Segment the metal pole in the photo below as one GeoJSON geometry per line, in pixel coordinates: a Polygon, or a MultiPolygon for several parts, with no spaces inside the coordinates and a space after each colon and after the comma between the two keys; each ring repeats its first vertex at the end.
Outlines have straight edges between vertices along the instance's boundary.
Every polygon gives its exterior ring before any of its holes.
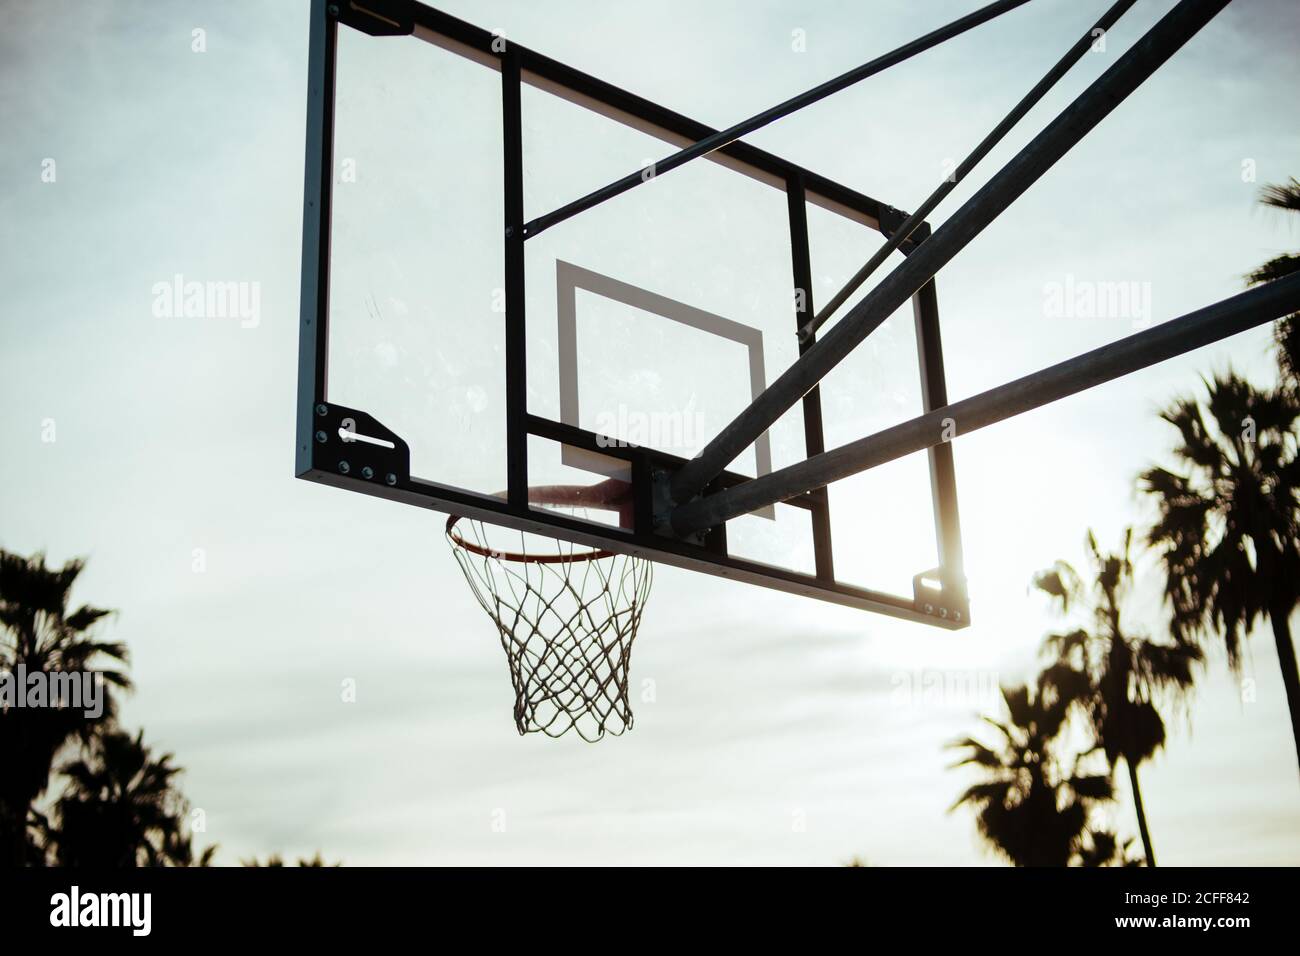
{"type": "Polygon", "coordinates": [[[518,51],[511,49],[503,56],[501,64],[502,92],[504,211],[505,342],[507,473],[507,496],[511,507],[522,511],[528,509],[527,416],[527,346],[525,320],[525,272],[524,239],[522,233],[523,209],[523,181],[520,59],[518,51]]]}
{"type": "MultiPolygon", "coordinates": [[[[806,192],[803,179],[796,174],[788,179],[786,187],[795,298],[795,328],[802,326],[813,310],[811,258],[808,233],[806,192]]],[[[826,489],[819,489],[809,510],[814,550],[815,571],[818,577],[828,581],[834,581],[834,568],[829,499],[826,489]]],[[[806,457],[810,458],[825,451],[824,426],[819,388],[813,387],[803,399],[803,418],[806,457]]],[[[811,341],[802,341],[799,346],[800,355],[811,345],[811,341]]]]}
{"type": "MultiPolygon", "coordinates": [[[[945,588],[964,589],[964,570],[954,464],[951,445],[945,443],[932,446],[928,454],[936,538],[936,548],[945,588]]],[[[914,324],[920,369],[923,408],[926,413],[948,404],[942,352],[936,285],[932,278],[913,298],[914,324]]]]}
{"type": "Polygon", "coordinates": [[[646,168],[630,174],[615,182],[527,223],[524,228],[525,238],[531,238],[551,227],[657,176],[714,151],[789,114],[829,96],[1030,1],[1028,0],[999,0],[993,3],[818,86],[722,131],[713,134],[646,168]]]}
{"type": "Polygon", "coordinates": [[[335,63],[338,25],[325,0],[312,0],[310,25],[304,178],[304,202],[300,300],[300,322],[295,473],[301,476],[313,468],[317,405],[327,396],[329,291],[335,92],[335,63]]]}
{"type": "Polygon", "coordinates": [[[1182,0],[1156,25],[935,232],[849,312],[726,427],[694,458],[673,475],[670,491],[674,501],[680,503],[698,495],[708,483],[937,272],[1221,10],[1230,0],[1182,0]]]}
{"type": "Polygon", "coordinates": [[[678,536],[692,533],[920,450],[939,444],[948,437],[965,434],[1281,317],[1300,308],[1300,272],[1256,288],[964,400],[949,405],[818,456],[680,506],[671,513],[671,526],[678,536]]]}
{"type": "Polygon", "coordinates": [[[946,179],[907,219],[889,238],[888,242],[847,282],[800,332],[800,340],[805,340],[818,330],[890,255],[904,243],[937,206],[1076,63],[1085,55],[1095,42],[1095,31],[1108,31],[1120,17],[1132,7],[1136,0],[1119,0],[1070,49],[1039,82],[957,167],[950,178],[946,179]]]}

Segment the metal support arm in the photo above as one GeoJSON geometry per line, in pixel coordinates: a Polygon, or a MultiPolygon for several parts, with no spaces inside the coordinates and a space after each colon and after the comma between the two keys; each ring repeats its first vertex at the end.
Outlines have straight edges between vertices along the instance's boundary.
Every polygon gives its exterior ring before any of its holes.
{"type": "Polygon", "coordinates": [[[800,331],[801,341],[810,338],[884,262],[909,239],[938,205],[1077,62],[1091,49],[1096,40],[1096,31],[1108,31],[1137,0],[1118,0],[1023,98],[932,193],[889,237],[887,243],[877,251],[800,331]]]}
{"type": "Polygon", "coordinates": [[[965,434],[1300,310],[1300,274],[1295,274],[1243,293],[964,400],[934,410],[909,421],[793,465],[680,506],[671,512],[671,527],[678,536],[692,533],[920,450],[940,444],[949,436],[965,434]]]}
{"type": "Polygon", "coordinates": [[[913,294],[1228,4],[1229,0],[1182,0],[1159,22],[931,236],[789,368],[672,478],[672,499],[680,504],[699,494],[710,481],[776,421],[913,294]]]}

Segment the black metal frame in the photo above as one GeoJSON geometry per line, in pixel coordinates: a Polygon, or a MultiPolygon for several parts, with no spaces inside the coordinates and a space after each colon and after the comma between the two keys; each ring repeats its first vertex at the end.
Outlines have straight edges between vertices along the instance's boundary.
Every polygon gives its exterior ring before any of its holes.
{"type": "MultiPolygon", "coordinates": [[[[810,511],[816,573],[805,574],[728,555],[725,524],[692,539],[677,538],[656,527],[656,486],[686,462],[651,449],[610,447],[591,432],[529,414],[526,407],[523,214],[520,84],[527,75],[694,143],[718,134],[713,129],[474,26],[411,0],[365,0],[365,4],[312,0],[309,60],[296,474],[299,478],[535,533],[561,536],[588,546],[628,553],[686,568],[951,629],[969,625],[951,447],[931,448],[929,460],[940,568],[916,574],[912,596],[895,595],[837,581],[832,562],[828,495],[825,486],[789,499],[784,504],[810,511]],[[506,297],[507,495],[502,499],[410,476],[407,444],[367,413],[329,403],[327,389],[330,200],[332,183],[335,55],[340,24],[376,36],[419,35],[453,47],[501,71],[503,96],[506,297]],[[634,527],[623,529],[583,522],[552,511],[531,510],[527,500],[527,442],[533,435],[628,461],[632,477],[634,527]]],[[[802,292],[791,332],[795,335],[813,315],[806,215],[807,201],[839,207],[887,235],[908,217],[894,208],[738,140],[717,148],[718,153],[758,173],[788,193],[794,287],[802,292]]],[[[936,298],[932,280],[913,297],[925,413],[947,405],[936,298]]],[[[802,402],[808,456],[825,451],[818,389],[813,388],[802,402]]],[[[707,488],[720,491],[751,480],[724,470],[707,488]]],[[[930,234],[923,223],[900,248],[907,255],[930,234]]],[[[814,344],[811,338],[800,344],[801,353],[814,344]]]]}

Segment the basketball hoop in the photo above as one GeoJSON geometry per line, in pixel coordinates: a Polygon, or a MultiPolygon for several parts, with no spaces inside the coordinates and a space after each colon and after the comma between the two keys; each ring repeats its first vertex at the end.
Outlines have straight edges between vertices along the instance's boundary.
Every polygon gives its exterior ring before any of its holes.
{"type": "MultiPolygon", "coordinates": [[[[498,528],[478,520],[452,515],[446,523],[446,535],[453,553],[478,602],[495,623],[509,663],[515,694],[514,718],[520,735],[538,731],[557,738],[571,729],[590,742],[631,729],[633,716],[628,699],[629,657],[652,582],[652,562],[602,549],[587,549],[562,539],[498,528]]],[[[546,486],[529,489],[530,504],[565,510],[582,519],[589,510],[618,511],[625,522],[629,516],[628,484],[612,479],[593,486],[546,486]]]]}

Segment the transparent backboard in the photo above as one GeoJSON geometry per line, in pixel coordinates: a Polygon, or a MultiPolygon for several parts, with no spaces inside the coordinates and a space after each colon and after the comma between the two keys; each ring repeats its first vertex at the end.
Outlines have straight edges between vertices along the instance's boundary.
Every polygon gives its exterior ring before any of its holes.
{"type": "MultiPolygon", "coordinates": [[[[525,325],[526,437],[527,484],[534,487],[583,486],[618,478],[648,501],[648,465],[689,459],[801,355],[797,327],[884,242],[872,200],[823,195],[795,180],[720,151],[664,174],[529,238],[523,247],[523,304],[506,302],[506,157],[502,62],[489,36],[440,14],[408,35],[374,36],[341,24],[321,38],[335,82],[323,150],[328,153],[326,245],[317,368],[299,403],[364,412],[382,441],[409,454],[409,471],[358,489],[453,510],[495,509],[510,489],[509,321],[525,325]],[[811,289],[798,287],[801,244],[806,242],[811,289]]],[[[556,534],[919,619],[915,577],[943,564],[931,454],[922,452],[792,502],[773,505],[727,522],[724,534],[702,543],[659,538],[627,509],[584,514],[556,534]]],[[[547,213],[692,141],[692,137],[607,103],[601,86],[575,90],[525,59],[519,100],[524,220],[547,213]]],[[[726,482],[758,477],[925,411],[919,319],[911,304],[890,318],[801,404],[791,409],[729,466],[726,482]]],[[[366,440],[355,414],[336,447],[332,418],[322,450],[300,439],[300,473],[349,488],[358,481],[355,467],[340,479],[335,458],[366,440]]],[[[538,502],[527,511],[550,532],[548,507],[538,502]]],[[[513,528],[521,515],[504,508],[496,517],[513,528]]]]}

